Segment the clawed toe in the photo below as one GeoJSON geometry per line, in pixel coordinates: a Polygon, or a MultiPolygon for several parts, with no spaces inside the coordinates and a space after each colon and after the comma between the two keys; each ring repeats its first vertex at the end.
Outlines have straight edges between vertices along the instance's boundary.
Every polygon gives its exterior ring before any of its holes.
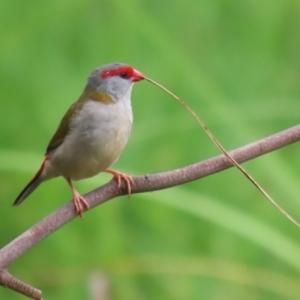
{"type": "Polygon", "coordinates": [[[85,209],[89,209],[90,207],[88,203],[74,188],[72,183],[70,179],[66,178],[67,181],[71,189],[73,195],[73,199],[75,210],[77,215],[79,215],[82,220],[83,213],[85,209]]]}
{"type": "Polygon", "coordinates": [[[78,193],[76,192],[74,195],[73,201],[74,201],[75,210],[78,216],[79,215],[81,219],[82,218],[84,209],[89,209],[90,207],[86,200],[78,193]]]}
{"type": "Polygon", "coordinates": [[[117,171],[107,169],[109,170],[104,171],[113,175],[113,179],[111,180],[117,180],[117,186],[119,190],[121,186],[121,180],[123,179],[127,187],[128,196],[130,196],[131,192],[131,186],[133,182],[133,180],[131,176],[117,171]]]}

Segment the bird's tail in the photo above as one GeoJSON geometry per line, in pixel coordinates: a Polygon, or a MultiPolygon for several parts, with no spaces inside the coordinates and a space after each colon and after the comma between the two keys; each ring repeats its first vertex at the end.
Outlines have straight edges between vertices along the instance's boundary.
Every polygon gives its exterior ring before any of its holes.
{"type": "Polygon", "coordinates": [[[18,196],[14,202],[13,205],[16,206],[20,204],[37,188],[45,179],[42,179],[42,176],[41,176],[45,166],[45,164],[48,159],[48,157],[46,157],[44,161],[39,170],[33,178],[25,187],[18,196]]]}

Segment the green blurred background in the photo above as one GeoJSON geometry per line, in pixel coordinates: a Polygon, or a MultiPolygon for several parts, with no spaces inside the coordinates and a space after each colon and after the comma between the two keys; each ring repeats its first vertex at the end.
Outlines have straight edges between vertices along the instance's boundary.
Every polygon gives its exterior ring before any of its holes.
{"type": "MultiPolygon", "coordinates": [[[[40,2],[32,1],[2,0],[0,4],[0,79],[1,83],[0,120],[0,177],[1,181],[0,240],[1,247],[70,199],[70,191],[65,181],[60,178],[43,184],[21,207],[11,208],[12,202],[39,167],[47,144],[65,111],[79,96],[92,69],[105,63],[116,61],[129,63],[148,76],[162,83],[183,98],[203,119],[228,150],[241,146],[297,124],[299,120],[300,76],[300,2],[296,0],[235,1],[231,0],[142,1],[132,0],[81,1],[77,0],[40,2]]],[[[45,299],[117,299],[215,299],[299,299],[300,231],[277,211],[237,170],[232,169],[201,180],[167,190],[115,199],[85,214],[83,222],[78,218],[43,241],[15,262],[9,269],[15,276],[42,290],[45,299]],[[93,296],[92,287],[96,283],[109,285],[109,297],[93,296]]],[[[135,121],[129,145],[113,168],[134,175],[172,170],[217,155],[218,151],[190,115],[171,98],[146,81],[135,85],[132,97],[135,121]]],[[[246,168],[281,205],[300,221],[299,145],[295,144],[245,164],[246,168]]],[[[101,174],[97,177],[76,183],[78,191],[85,193],[109,181],[109,175],[101,174]]],[[[24,299],[24,297],[6,289],[0,288],[0,299],[24,299]]]]}

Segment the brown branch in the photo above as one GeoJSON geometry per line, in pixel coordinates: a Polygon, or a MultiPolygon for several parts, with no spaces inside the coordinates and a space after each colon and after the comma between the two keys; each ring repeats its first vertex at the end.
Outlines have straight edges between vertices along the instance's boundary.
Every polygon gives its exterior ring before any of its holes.
{"type": "MultiPolygon", "coordinates": [[[[10,288],[34,299],[41,299],[41,292],[21,282],[9,274],[6,269],[19,257],[43,239],[76,217],[72,201],[70,201],[19,236],[0,250],[0,285],[10,288]]],[[[216,157],[179,169],[163,173],[154,174],[137,177],[133,177],[132,193],[139,193],[163,189],[178,185],[208,176],[233,166],[223,154],[216,157]]],[[[230,152],[232,156],[237,162],[241,163],[296,142],[300,140],[300,125],[291,128],[230,152]]],[[[124,183],[118,191],[116,181],[112,181],[83,196],[92,208],[114,198],[126,194],[126,187],[124,183]]]]}
{"type": "Polygon", "coordinates": [[[33,299],[37,299],[37,300],[41,299],[42,293],[41,291],[30,286],[24,283],[11,275],[7,270],[3,270],[0,274],[0,283],[2,286],[7,287],[33,299]]]}

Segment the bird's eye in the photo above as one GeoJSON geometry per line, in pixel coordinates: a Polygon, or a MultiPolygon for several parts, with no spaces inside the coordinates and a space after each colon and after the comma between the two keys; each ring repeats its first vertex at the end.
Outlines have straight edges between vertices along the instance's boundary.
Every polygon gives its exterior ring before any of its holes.
{"type": "Polygon", "coordinates": [[[122,72],[118,75],[122,78],[128,78],[128,74],[126,72],[122,72]]]}

